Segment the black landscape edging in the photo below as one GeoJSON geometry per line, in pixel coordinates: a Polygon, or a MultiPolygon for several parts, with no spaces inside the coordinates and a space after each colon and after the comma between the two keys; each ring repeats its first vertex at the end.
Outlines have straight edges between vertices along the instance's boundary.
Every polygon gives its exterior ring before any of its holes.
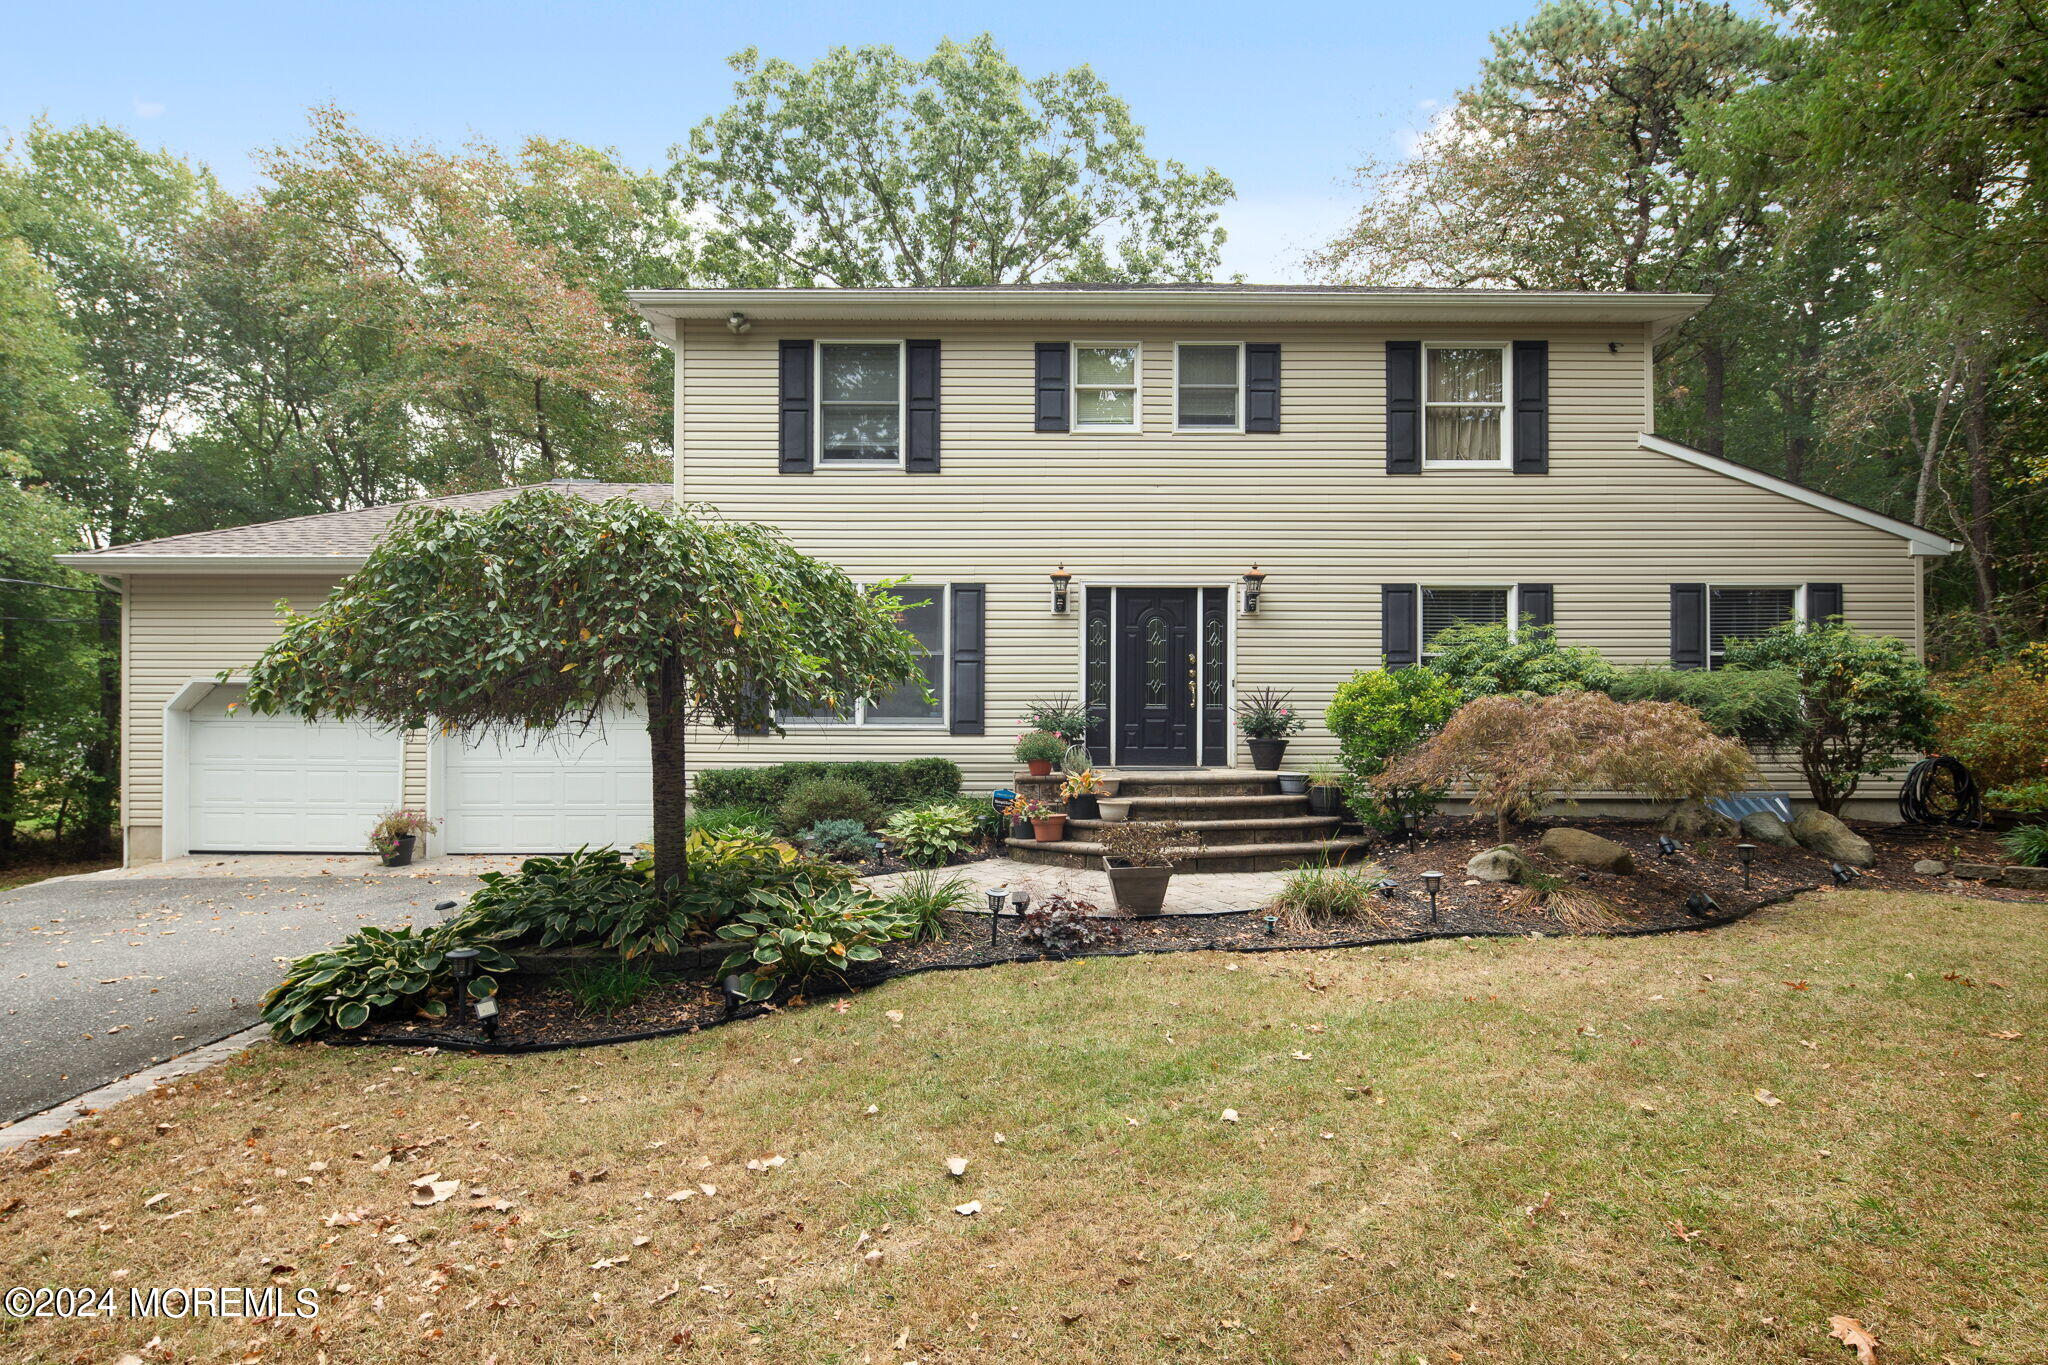
{"type": "MultiPolygon", "coordinates": [[[[1118,949],[1062,955],[1047,953],[970,962],[936,963],[891,969],[859,982],[807,992],[818,998],[871,989],[887,982],[929,973],[976,970],[1011,965],[1096,958],[1131,958],[1190,952],[1261,953],[1295,951],[1325,951],[1467,939],[1526,939],[1535,934],[1545,938],[1635,938],[1718,929],[1738,923],[1760,910],[1821,888],[1804,884],[1756,902],[1736,912],[1683,924],[1620,929],[1594,934],[1547,934],[1540,931],[1485,930],[1374,937],[1311,944],[1183,945],[1150,949],[1118,949]]],[[[701,1023],[592,1038],[524,1043],[503,1043],[430,1034],[391,1036],[334,1035],[318,1040],[332,1046],[432,1047],[491,1055],[517,1055],[623,1044],[700,1033],[716,1027],[756,1019],[780,1010],[758,1005],[701,1023]]]]}

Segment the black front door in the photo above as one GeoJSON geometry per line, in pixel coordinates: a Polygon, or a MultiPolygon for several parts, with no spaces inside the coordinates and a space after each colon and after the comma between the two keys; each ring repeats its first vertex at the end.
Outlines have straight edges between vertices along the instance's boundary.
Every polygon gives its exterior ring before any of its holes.
{"type": "Polygon", "coordinates": [[[1115,762],[1123,766],[1195,766],[1197,758],[1196,590],[1121,588],[1116,593],[1116,676],[1113,729],[1116,737],[1115,762]]]}

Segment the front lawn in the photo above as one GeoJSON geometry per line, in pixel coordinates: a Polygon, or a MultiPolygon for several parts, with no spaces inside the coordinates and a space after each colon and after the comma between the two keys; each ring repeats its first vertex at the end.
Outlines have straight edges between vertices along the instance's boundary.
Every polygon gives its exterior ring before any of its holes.
{"type": "Polygon", "coordinates": [[[0,1160],[0,1268],[14,1285],[281,1285],[322,1291],[313,1322],[0,1323],[0,1357],[40,1361],[311,1359],[877,1361],[1830,1361],[1856,1358],[1827,1332],[1833,1314],[1865,1323],[1888,1361],[2026,1362],[2048,1358],[2048,1139],[2040,1122],[2048,1071],[2048,907],[1863,891],[1811,895],[1728,929],[1658,938],[1440,942],[1392,949],[1083,960],[934,975],[697,1037],[518,1059],[270,1045],[171,1094],[124,1106],[60,1144],[0,1160]],[[420,1209],[410,1181],[466,1182],[420,1209]]]}

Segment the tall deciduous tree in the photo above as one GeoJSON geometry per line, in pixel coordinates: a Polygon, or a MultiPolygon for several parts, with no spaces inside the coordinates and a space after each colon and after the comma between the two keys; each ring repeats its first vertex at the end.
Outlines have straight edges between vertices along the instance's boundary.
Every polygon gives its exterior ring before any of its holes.
{"type": "Polygon", "coordinates": [[[739,76],[733,105],[694,129],[671,172],[688,204],[711,220],[704,234],[704,268],[731,283],[867,286],[995,285],[1039,281],[1180,281],[1209,279],[1219,260],[1218,210],[1234,193],[1227,178],[1151,157],[1128,107],[1087,67],[1027,78],[986,34],[964,44],[946,40],[921,61],[884,46],[837,48],[808,68],[746,50],[730,59],[739,76]]]}
{"type": "Polygon", "coordinates": [[[589,500],[534,490],[477,513],[425,506],[404,514],[368,560],[313,613],[289,615],[282,635],[250,672],[249,703],[257,709],[415,727],[431,723],[464,730],[518,732],[597,722],[615,705],[644,705],[651,740],[656,884],[666,889],[684,874],[685,728],[697,723],[739,728],[776,729],[778,713],[805,710],[821,695],[875,696],[920,675],[920,647],[895,621],[903,603],[884,590],[861,588],[832,566],[798,553],[777,533],[759,525],[725,522],[704,508],[589,500]]]}

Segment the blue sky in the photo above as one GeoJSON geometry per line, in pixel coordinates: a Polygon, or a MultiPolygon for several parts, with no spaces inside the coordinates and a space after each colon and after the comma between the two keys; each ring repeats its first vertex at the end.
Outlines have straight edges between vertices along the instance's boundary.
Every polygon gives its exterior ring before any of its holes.
{"type": "Polygon", "coordinates": [[[307,105],[333,101],[383,135],[454,143],[473,133],[506,143],[535,132],[616,147],[634,164],[663,165],[666,148],[730,98],[729,53],[747,46],[803,63],[835,45],[882,41],[921,54],[941,36],[991,31],[1029,74],[1088,62],[1136,111],[1154,155],[1215,166],[1237,182],[1224,268],[1264,282],[1300,279],[1296,257],[1344,224],[1350,171],[1363,157],[1396,155],[1437,106],[1474,77],[1492,31],[1525,17],[1537,0],[1437,0],[1433,5],[1313,2],[1289,6],[1158,4],[1137,0],[1016,6],[780,3],[371,3],[59,3],[16,10],[0,53],[0,127],[17,131],[38,114],[62,123],[105,119],[212,166],[232,188],[251,184],[250,149],[298,138],[307,105]]]}

